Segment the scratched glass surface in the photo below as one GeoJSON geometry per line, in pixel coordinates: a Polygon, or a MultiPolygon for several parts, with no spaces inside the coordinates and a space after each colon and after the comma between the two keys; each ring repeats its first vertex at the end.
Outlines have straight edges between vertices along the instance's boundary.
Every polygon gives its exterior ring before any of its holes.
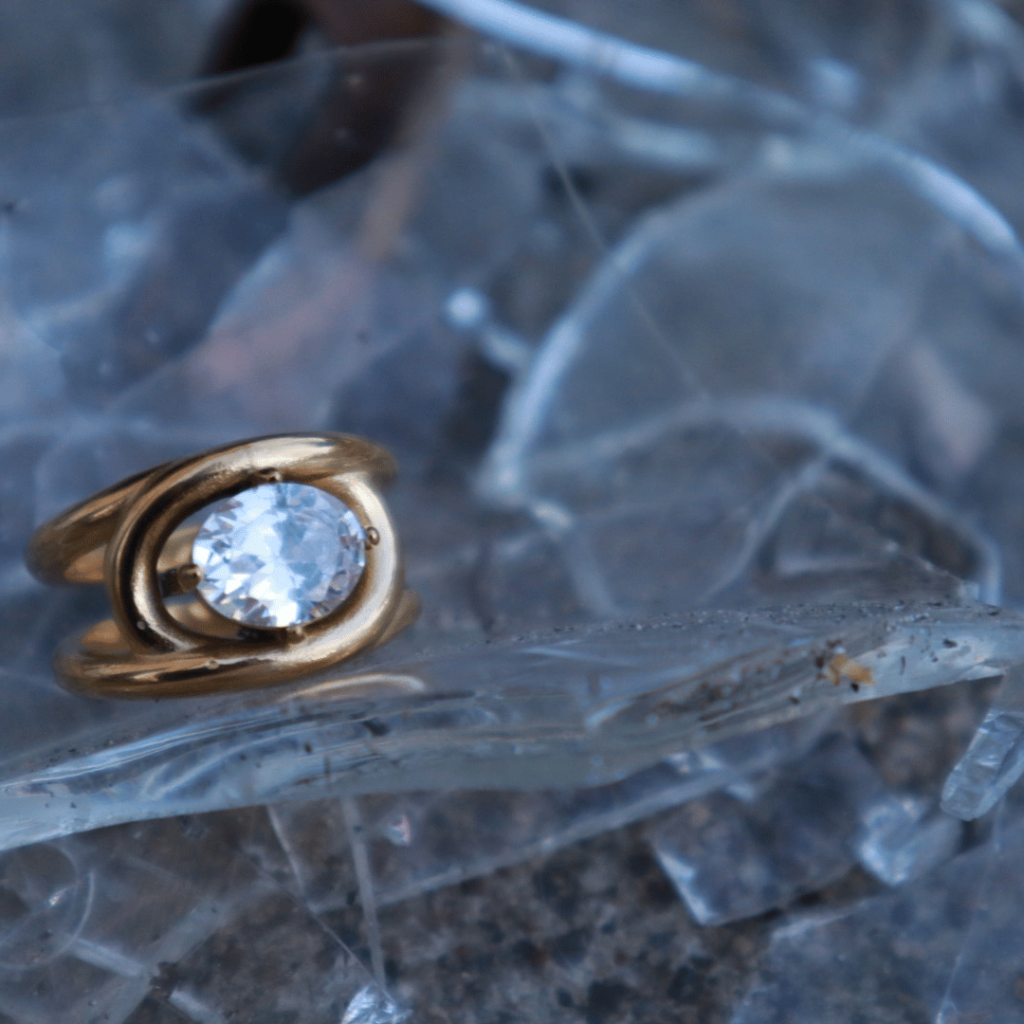
{"type": "MultiPolygon", "coordinates": [[[[209,83],[189,80],[226,5],[192,0],[172,19],[157,5],[65,4],[47,26],[19,7],[3,12],[0,141],[0,673],[0,848],[52,841],[38,881],[12,890],[10,919],[34,928],[32,893],[59,892],[54,911],[75,916],[104,878],[76,857],[115,832],[58,840],[99,826],[265,804],[275,838],[245,843],[240,865],[279,844],[290,859],[279,885],[313,914],[344,901],[308,850],[355,851],[366,902],[397,903],[697,798],[744,802],[736,781],[800,759],[765,728],[814,730],[848,704],[1002,674],[1024,659],[1024,544],[1020,527],[1024,300],[1019,103],[1024,45],[1011,15],[984,2],[868,4],[853,12],[795,2],[759,5],[738,28],[719,7],[567,2],[534,9],[500,0],[431,0],[426,5],[482,37],[447,30],[425,40],[334,48],[312,35],[289,60],[209,83]],[[265,692],[205,700],[121,703],[70,696],[52,681],[48,657],[60,636],[105,614],[102,595],[46,590],[27,577],[20,555],[34,524],[130,472],[237,437],[308,428],[364,433],[394,450],[402,471],[391,498],[425,614],[405,637],[328,675],[265,692]],[[303,142],[324,106],[393,80],[415,86],[396,138],[323,188],[308,185],[303,142]],[[470,806],[481,834],[461,844],[470,806]]],[[[883,884],[927,887],[928,868],[957,859],[959,830],[919,796],[881,789],[851,800],[849,841],[804,870],[768,846],[744,848],[778,898],[749,898],[713,875],[715,836],[660,832],[651,845],[690,907],[718,901],[706,920],[732,920],[824,885],[857,863],[883,884]]],[[[1012,670],[944,792],[944,807],[963,819],[983,815],[1024,770],[1020,675],[1012,670]]],[[[214,934],[188,925],[188,941],[141,964],[79,956],[81,935],[38,955],[137,981],[121,1012],[231,1018],[193,972],[151,980],[156,964],[182,962],[214,934]]],[[[355,973],[321,1011],[366,1021],[398,1019],[402,1011],[355,973]]],[[[26,977],[1,1010],[19,1024],[45,1016],[26,977]]],[[[753,811],[722,830],[734,845],[750,832],[753,811]]],[[[770,957],[788,965],[792,941],[780,930],[770,957]]],[[[751,783],[750,799],[771,801],[772,786],[751,783]]]]}

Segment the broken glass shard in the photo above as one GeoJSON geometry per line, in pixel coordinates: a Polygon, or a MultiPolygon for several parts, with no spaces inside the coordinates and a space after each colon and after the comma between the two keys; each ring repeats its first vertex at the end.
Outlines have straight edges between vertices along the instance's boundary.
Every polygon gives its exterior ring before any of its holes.
{"type": "Polygon", "coordinates": [[[960,761],[949,774],[942,794],[942,806],[950,814],[966,820],[978,818],[992,809],[1024,772],[1024,666],[1016,665],[1008,671],[985,717],[960,761]]]}
{"type": "Polygon", "coordinates": [[[784,771],[773,786],[750,804],[722,795],[681,808],[658,830],[653,850],[695,919],[702,924],[721,924],[754,916],[791,903],[794,899],[843,877],[855,863],[855,843],[861,824],[862,803],[880,790],[878,779],[850,740],[839,734],[828,739],[817,751],[784,771]]]}

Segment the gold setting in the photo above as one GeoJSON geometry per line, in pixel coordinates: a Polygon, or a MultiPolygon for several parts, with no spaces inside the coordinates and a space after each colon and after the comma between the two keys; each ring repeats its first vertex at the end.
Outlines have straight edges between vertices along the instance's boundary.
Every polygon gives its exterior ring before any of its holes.
{"type": "Polygon", "coordinates": [[[397,535],[378,490],[392,480],[397,466],[388,451],[364,439],[340,434],[290,434],[246,440],[162,465],[127,479],[66,511],[35,531],[26,558],[31,571],[45,583],[106,584],[114,616],[66,639],[55,654],[54,669],[65,687],[95,696],[147,698],[189,696],[266,686],[316,672],[385,642],[414,621],[420,609],[417,596],[404,588],[404,569],[397,535]],[[193,594],[202,576],[191,560],[191,543],[197,530],[180,524],[211,503],[266,482],[287,481],[315,486],[340,499],[355,513],[367,534],[366,567],[353,593],[332,613],[298,627],[272,628],[246,627],[215,612],[193,594]]]}

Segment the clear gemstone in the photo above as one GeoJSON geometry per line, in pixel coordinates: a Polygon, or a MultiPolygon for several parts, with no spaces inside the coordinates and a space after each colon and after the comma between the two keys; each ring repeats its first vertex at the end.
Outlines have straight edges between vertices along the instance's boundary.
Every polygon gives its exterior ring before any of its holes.
{"type": "Polygon", "coordinates": [[[201,597],[218,613],[248,625],[270,627],[298,625],[322,617],[340,605],[352,593],[365,567],[366,534],[352,510],[337,498],[317,488],[295,483],[273,483],[260,485],[212,505],[193,543],[192,560],[202,569],[203,578],[198,588],[201,597]]]}

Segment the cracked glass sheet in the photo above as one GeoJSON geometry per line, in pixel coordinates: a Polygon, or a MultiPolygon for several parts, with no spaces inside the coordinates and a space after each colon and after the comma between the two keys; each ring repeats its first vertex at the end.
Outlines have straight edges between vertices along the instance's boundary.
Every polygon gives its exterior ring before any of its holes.
{"type": "Polygon", "coordinates": [[[858,862],[880,880],[897,886],[939,865],[957,852],[962,836],[962,824],[886,787],[853,741],[840,733],[828,736],[811,754],[778,771],[773,779],[694,802],[670,815],[659,828],[653,843],[654,852],[696,920],[703,924],[725,924],[791,905],[802,895],[816,892],[845,877],[858,862]]]}
{"type": "Polygon", "coordinates": [[[1021,859],[1024,852],[1024,824],[1019,799],[1003,805],[996,818],[992,839],[986,850],[988,858],[983,870],[980,894],[967,925],[962,949],[935,1020],[936,1024],[948,1024],[975,1019],[989,1020],[996,1024],[1017,1020],[1024,1009],[1024,994],[1021,989],[1020,965],[1024,947],[1021,936],[1021,859]]]}
{"type": "MultiPolygon", "coordinates": [[[[828,717],[809,716],[784,725],[669,758],[618,783],[590,788],[531,791],[495,790],[371,795],[357,801],[374,903],[382,907],[551,852],[569,844],[630,823],[716,790],[745,784],[748,777],[805,754],[829,725],[828,717]]],[[[348,857],[352,841],[343,805],[336,799],[309,803],[283,803],[269,809],[277,837],[286,851],[303,900],[317,913],[338,908],[347,900],[347,888],[338,876],[337,865],[348,857]]]]}
{"type": "Polygon", "coordinates": [[[204,1024],[241,1020],[301,1019],[312,1024],[338,1024],[342,1020],[367,1024],[397,1024],[408,1015],[389,999],[351,950],[287,891],[240,852],[268,823],[257,814],[234,819],[222,816],[131,825],[6,853],[0,862],[0,1012],[12,1024],[56,1020],[79,1024],[96,1021],[183,1020],[204,1024]]]}
{"type": "MultiPolygon", "coordinates": [[[[5,308],[13,343],[5,352],[4,689],[3,843],[8,846],[117,821],[332,792],[441,787],[603,785],[693,747],[845,702],[999,673],[1021,654],[1019,619],[971,603],[999,596],[999,559],[993,546],[954,505],[907,474],[895,457],[847,430],[903,336],[883,325],[911,323],[940,237],[952,230],[944,209],[885,183],[884,169],[854,161],[815,171],[816,144],[771,161],[743,159],[695,196],[685,174],[670,201],[596,210],[622,238],[608,256],[575,267],[569,257],[589,249],[571,206],[553,208],[544,173],[560,159],[539,115],[569,126],[587,119],[552,86],[531,86],[532,106],[502,61],[456,45],[437,52],[463,63],[428,162],[412,147],[419,191],[401,243],[386,260],[370,258],[382,230],[370,213],[391,194],[388,163],[290,209],[193,110],[196,89],[13,122],[3,188],[16,197],[4,225],[5,308]],[[29,583],[18,560],[33,523],[130,471],[240,435],[323,426],[367,434],[393,448],[405,470],[393,501],[425,612],[417,628],[325,685],[205,701],[123,704],[65,696],[48,677],[47,656],[60,635],[102,614],[99,597],[48,591],[29,583]],[[532,349],[509,275],[535,252],[546,230],[565,308],[532,349]],[[490,445],[471,399],[503,373],[513,384],[490,445]],[[511,98],[482,147],[479,120],[501,90],[511,98]],[[477,322],[449,297],[494,293],[477,322]],[[84,154],[77,175],[57,174],[59,147],[84,154]],[[814,316],[807,317],[808,276],[818,282],[814,316]],[[186,235],[208,265],[175,242],[186,235]],[[160,301],[185,290],[196,302],[160,301]]],[[[340,57],[339,71],[367,74],[391,58],[375,50],[340,57]]],[[[292,70],[262,72],[263,88],[294,88],[292,70]]]]}
{"type": "Polygon", "coordinates": [[[795,914],[776,925],[766,960],[733,1018],[733,1024],[760,1024],[777,1020],[834,1022],[848,1021],[856,1012],[877,1020],[930,1020],[942,1024],[981,1020],[1008,1024],[1019,1019],[1024,1005],[1020,989],[1020,867],[1024,841],[1020,803],[1017,799],[999,810],[990,837],[909,884],[836,911],[795,914]]]}
{"type": "Polygon", "coordinates": [[[840,1024],[863,1015],[864,1019],[886,1021],[934,1020],[963,947],[965,926],[978,899],[990,849],[983,847],[968,852],[913,883],[839,909],[791,914],[775,927],[765,962],[732,1018],[732,1024],[774,1024],[778,1022],[840,1024]]]}
{"type": "MultiPolygon", "coordinates": [[[[538,22],[513,4],[453,0],[433,6],[554,62],[539,69],[515,52],[464,47],[427,160],[412,146],[416,198],[390,256],[378,217],[401,173],[382,164],[309,201],[290,205],[188,106],[197,91],[153,92],[129,75],[114,86],[89,67],[83,89],[43,97],[30,120],[5,121],[0,374],[0,578],[4,771],[0,834],[6,847],[119,820],[324,793],[474,785],[614,784],[639,767],[703,756],[707,743],[852,701],[1002,672],[1024,651],[1017,614],[993,615],[973,599],[1018,601],[1020,313],[1015,68],[1021,49],[1012,25],[988,5],[902,6],[895,20],[873,5],[862,30],[829,35],[802,5],[774,4],[746,36],[689,15],[665,34],[663,11],[564,10],[580,23],[538,22]],[[339,687],[151,707],[80,700],[54,687],[46,658],[60,635],[103,614],[99,598],[39,589],[20,569],[20,552],[34,523],[129,472],[239,435],[325,427],[369,434],[394,449],[404,469],[394,502],[426,613],[416,631],[354,668],[363,677],[339,687]],[[709,62],[716,71],[611,45],[587,32],[586,23],[709,62]]],[[[306,97],[325,66],[320,57],[253,79],[306,97]]],[[[326,64],[370,74],[388,55],[354,50],[326,64]]],[[[198,974],[173,1005],[210,1017],[198,974]]],[[[372,1019],[376,998],[355,993],[349,1019],[372,1019]]],[[[625,820],[648,791],[640,787],[607,821],[625,820]]],[[[560,808],[547,834],[571,832],[574,812],[560,808]]],[[[431,886],[442,859],[406,873],[431,886]]],[[[162,84],[180,74],[184,58],[154,73],[162,84]]],[[[944,968],[941,930],[933,937],[936,977],[944,968]]],[[[899,889],[914,906],[934,890],[899,889]]]]}
{"type": "Polygon", "coordinates": [[[119,820],[177,814],[328,793],[481,786],[494,788],[597,785],[621,778],[640,767],[732,735],[873,697],[997,674],[1024,636],[1019,618],[984,607],[860,607],[799,613],[702,612],[667,621],[569,633],[530,643],[494,644],[472,657],[461,651],[424,662],[385,665],[359,680],[311,685],[303,695],[290,690],[245,700],[162,704],[151,714],[78,736],[76,748],[46,751],[35,764],[22,760],[0,791],[4,846],[12,846],[119,820]],[[473,687],[451,689],[458,672],[467,672],[473,687]],[[386,687],[396,695],[377,696],[386,687]]]}

